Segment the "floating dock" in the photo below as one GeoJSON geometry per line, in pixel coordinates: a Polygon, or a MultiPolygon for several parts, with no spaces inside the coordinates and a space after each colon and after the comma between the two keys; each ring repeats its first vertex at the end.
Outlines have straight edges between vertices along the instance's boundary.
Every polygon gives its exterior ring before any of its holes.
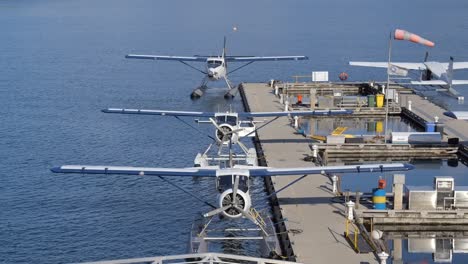
{"type": "MultiPolygon", "coordinates": [[[[277,194],[278,209],[273,209],[274,214],[280,214],[285,221],[278,224],[279,232],[283,228],[289,232],[280,235],[284,253],[288,259],[306,263],[356,263],[365,262],[374,263],[378,262],[374,254],[356,254],[343,235],[345,227],[345,209],[342,203],[334,203],[329,177],[321,175],[310,175],[297,184],[277,194]]],[[[296,134],[287,117],[280,118],[270,125],[259,130],[257,134],[259,156],[264,156],[265,165],[277,167],[311,166],[312,163],[302,159],[310,153],[308,143],[312,141],[296,134]]],[[[241,86],[241,92],[247,111],[282,111],[284,107],[266,84],[258,83],[248,83],[241,86]]],[[[277,191],[301,175],[288,177],[272,177],[271,181],[277,191]]],[[[272,201],[273,207],[276,201],[272,201]]]]}
{"type": "MultiPolygon", "coordinates": [[[[336,202],[329,177],[321,175],[310,175],[298,183],[272,197],[274,219],[278,224],[278,230],[284,257],[289,260],[307,263],[379,263],[377,254],[385,249],[369,240],[369,234],[362,228],[353,232],[347,229],[345,203],[336,202]],[[360,233],[353,240],[360,242],[367,241],[374,250],[358,250],[352,242],[354,235],[360,233]],[[348,235],[343,236],[345,229],[348,235]]],[[[303,161],[311,152],[309,146],[312,140],[296,133],[289,119],[285,117],[258,131],[255,142],[261,165],[278,167],[311,166],[312,162],[303,161]]],[[[424,127],[427,122],[437,121],[444,124],[444,133],[446,138],[459,138],[460,145],[449,148],[433,149],[450,158],[458,150],[460,155],[468,155],[468,146],[464,144],[468,141],[468,122],[443,116],[445,110],[418,95],[412,94],[406,88],[397,89],[400,96],[398,102],[392,102],[393,114],[401,115],[424,127]]],[[[283,85],[282,97],[270,87],[262,83],[243,83],[240,89],[246,111],[281,111],[285,109],[284,99],[299,94],[312,97],[319,92],[325,94],[332,94],[338,91],[334,88],[343,89],[348,93],[355,92],[362,88],[350,85],[339,86],[319,84],[299,84],[292,86],[283,85]]],[[[415,217],[420,219],[434,217],[450,223],[467,221],[468,216],[463,213],[423,212],[419,210],[415,212],[386,211],[378,212],[365,210],[358,212],[357,217],[373,214],[374,223],[397,217],[402,219],[400,214],[414,214],[410,218],[415,217]]],[[[268,193],[271,193],[285,186],[302,175],[265,179],[268,193]]],[[[354,108],[353,117],[376,114],[383,108],[369,107],[363,111],[368,114],[358,113],[365,107],[354,108]]],[[[333,146],[323,147],[338,155],[346,150],[345,144],[339,147],[333,146]]],[[[408,146],[401,145],[389,150],[396,154],[408,151],[408,146]]],[[[389,146],[370,146],[378,152],[386,151],[389,146]]],[[[287,108],[291,110],[305,105],[296,105],[292,102],[287,108]]],[[[363,153],[370,150],[363,148],[363,153]]]]}

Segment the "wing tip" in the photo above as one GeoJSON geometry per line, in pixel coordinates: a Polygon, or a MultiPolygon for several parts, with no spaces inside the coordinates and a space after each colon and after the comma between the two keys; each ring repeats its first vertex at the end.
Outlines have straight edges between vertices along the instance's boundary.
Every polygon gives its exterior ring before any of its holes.
{"type": "Polygon", "coordinates": [[[49,170],[54,173],[58,173],[62,172],[61,167],[54,167],[49,170]]]}
{"type": "Polygon", "coordinates": [[[407,163],[404,163],[403,166],[405,169],[405,170],[409,170],[407,171],[415,169],[415,166],[411,164],[407,163]]]}

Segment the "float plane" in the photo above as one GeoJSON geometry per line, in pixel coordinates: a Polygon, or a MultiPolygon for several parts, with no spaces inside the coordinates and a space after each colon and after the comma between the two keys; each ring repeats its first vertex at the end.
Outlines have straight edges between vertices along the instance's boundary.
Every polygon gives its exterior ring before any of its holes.
{"type": "Polygon", "coordinates": [[[209,161],[227,161],[231,156],[223,153],[223,148],[227,146],[237,145],[242,149],[243,154],[235,155],[235,161],[243,160],[249,165],[257,165],[257,158],[255,148],[249,148],[239,140],[242,138],[256,136],[256,131],[276,120],[280,117],[291,116],[289,117],[304,116],[330,116],[347,115],[352,114],[352,110],[341,109],[331,110],[286,111],[268,112],[241,112],[239,113],[230,111],[222,112],[206,112],[182,111],[139,109],[108,108],[101,111],[107,113],[146,115],[173,116],[187,125],[187,123],[179,118],[182,117],[207,118],[207,120],[194,119],[198,123],[204,123],[211,124],[216,128],[214,136],[207,135],[209,138],[213,139],[218,147],[217,157],[208,157],[208,153],[212,145],[203,153],[198,153],[194,161],[195,166],[208,166],[209,161]],[[256,123],[262,123],[265,121],[251,119],[260,117],[273,118],[258,128],[256,123]]]}
{"type": "Polygon", "coordinates": [[[354,61],[350,61],[348,65],[355,66],[373,67],[382,68],[387,68],[390,75],[401,75],[406,76],[409,70],[414,70],[421,71],[421,77],[419,81],[411,81],[412,86],[413,85],[441,86],[444,90],[460,99],[459,94],[456,90],[451,87],[454,85],[468,85],[468,80],[457,80],[453,79],[453,74],[454,70],[463,69],[468,69],[468,62],[455,62],[452,56],[449,61],[445,63],[434,61],[427,61],[428,55],[427,52],[423,62],[417,62],[413,63],[409,62],[391,62],[390,64],[387,62],[374,62],[354,61]]]}
{"type": "Polygon", "coordinates": [[[202,96],[207,87],[207,81],[217,81],[222,79],[227,83],[228,91],[225,95],[226,98],[231,98],[235,96],[237,92],[237,88],[229,81],[228,74],[236,71],[256,61],[272,61],[295,60],[306,60],[309,58],[305,56],[270,56],[266,57],[248,56],[228,56],[226,53],[226,38],[224,38],[224,45],[222,53],[220,56],[203,56],[199,55],[189,56],[170,56],[148,55],[127,54],[125,58],[136,59],[163,60],[178,61],[189,67],[202,73],[205,75],[199,87],[196,88],[191,94],[191,98],[198,98],[202,96]],[[205,62],[206,66],[205,70],[201,70],[186,62],[205,62]],[[239,62],[244,64],[230,71],[227,70],[228,62],[239,62]]]}
{"type": "MultiPolygon", "coordinates": [[[[230,219],[244,217],[256,222],[250,211],[252,205],[249,190],[250,185],[249,178],[254,177],[281,176],[321,174],[354,173],[380,173],[394,171],[406,171],[414,168],[412,164],[394,163],[392,164],[369,164],[338,166],[278,168],[255,166],[250,166],[234,165],[233,167],[223,168],[216,166],[181,168],[163,168],[141,167],[111,166],[69,165],[51,168],[51,172],[58,173],[93,174],[116,175],[156,176],[165,179],[164,177],[206,177],[215,179],[218,193],[217,201],[216,205],[206,202],[204,202],[214,209],[202,215],[205,217],[211,217],[220,214],[230,219]]],[[[203,201],[198,196],[196,200],[203,201]]],[[[291,183],[299,182],[297,179],[291,183]]]]}

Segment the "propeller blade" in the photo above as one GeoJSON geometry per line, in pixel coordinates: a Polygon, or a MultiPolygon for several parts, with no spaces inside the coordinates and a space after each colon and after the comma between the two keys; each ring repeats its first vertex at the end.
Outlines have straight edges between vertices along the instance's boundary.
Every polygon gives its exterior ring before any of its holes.
{"type": "Polygon", "coordinates": [[[240,212],[243,216],[251,221],[256,224],[258,224],[255,218],[253,218],[251,214],[237,206],[238,205],[233,205],[234,208],[240,212]]]}
{"type": "Polygon", "coordinates": [[[232,206],[230,205],[229,205],[219,208],[213,210],[209,212],[204,214],[203,216],[205,217],[209,217],[219,214],[228,209],[232,206]]]}
{"type": "Polygon", "coordinates": [[[214,118],[209,118],[210,121],[217,129],[219,131],[224,135],[225,135],[225,133],[221,127],[217,124],[215,120],[212,119],[214,118]]]}
{"type": "Polygon", "coordinates": [[[233,203],[236,207],[238,205],[237,202],[237,194],[239,182],[239,176],[237,175],[235,175],[235,178],[233,190],[233,203]]]}
{"type": "Polygon", "coordinates": [[[244,130],[243,128],[238,128],[240,129],[235,129],[228,132],[225,132],[225,135],[227,135],[240,132],[244,130]]]}

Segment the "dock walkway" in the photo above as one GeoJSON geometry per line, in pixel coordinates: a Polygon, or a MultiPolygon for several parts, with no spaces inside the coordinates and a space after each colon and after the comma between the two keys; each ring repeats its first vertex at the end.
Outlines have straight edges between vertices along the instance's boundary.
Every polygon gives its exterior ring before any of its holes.
{"type": "Polygon", "coordinates": [[[418,95],[414,94],[406,94],[401,96],[401,104],[409,110],[408,103],[411,100],[411,109],[410,111],[422,118],[427,122],[434,122],[435,115],[439,118],[438,122],[444,124],[444,133],[449,137],[458,137],[460,141],[468,141],[468,122],[465,120],[461,120],[455,119],[448,117],[443,114],[446,110],[440,107],[418,95]]]}
{"type": "MultiPolygon", "coordinates": [[[[279,193],[278,197],[283,216],[286,220],[286,229],[297,231],[289,235],[298,262],[307,263],[379,263],[373,254],[356,254],[343,235],[345,229],[344,204],[332,202],[333,195],[331,191],[331,185],[328,177],[320,175],[310,175],[300,182],[279,193]]],[[[285,116],[258,131],[258,135],[268,166],[279,167],[301,167],[314,165],[313,163],[302,160],[310,151],[308,144],[310,140],[294,133],[289,121],[285,116]]],[[[243,85],[246,102],[249,106],[251,111],[280,111],[284,108],[267,85],[259,83],[248,83],[243,85]]],[[[288,177],[272,177],[276,191],[301,175],[288,177]]]]}

